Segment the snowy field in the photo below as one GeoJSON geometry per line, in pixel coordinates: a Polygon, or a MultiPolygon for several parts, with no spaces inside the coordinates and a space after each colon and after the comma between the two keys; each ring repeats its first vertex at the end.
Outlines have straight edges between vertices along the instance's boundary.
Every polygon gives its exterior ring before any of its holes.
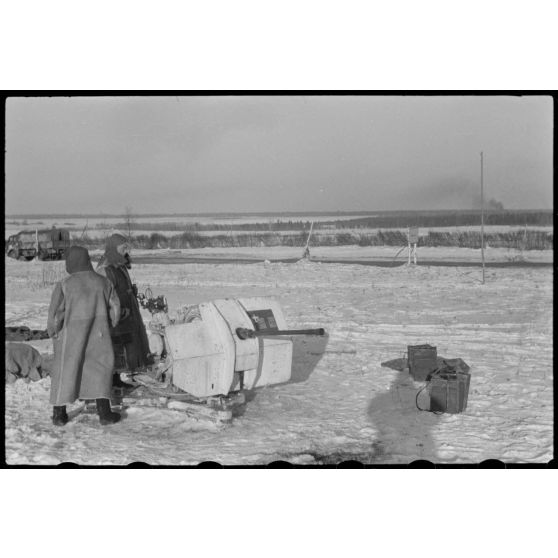
{"type": "MultiPolygon", "coordinates": [[[[266,464],[281,459],[300,464],[336,463],[350,458],[373,464],[399,464],[423,458],[437,463],[474,463],[493,458],[506,462],[543,463],[553,458],[552,268],[487,268],[485,285],[480,284],[481,269],[453,267],[383,267],[305,262],[259,264],[140,264],[131,272],[141,291],[149,285],[155,295],[166,294],[171,308],[217,298],[266,295],[279,299],[290,327],[325,327],[327,338],[296,338],[292,382],[252,392],[243,413],[230,426],[221,428],[188,419],[178,411],[141,408],[129,408],[122,423],[102,428],[95,415],[79,415],[62,428],[51,426],[49,398],[50,379],[6,386],[6,457],[9,464],[55,464],[66,461],[82,464],[126,464],[137,461],[169,465],[190,465],[209,460],[228,465],[266,464]],[[472,377],[466,413],[454,415],[419,412],[415,406],[415,393],[423,384],[413,382],[407,373],[380,366],[382,362],[404,356],[407,344],[435,344],[440,356],[463,358],[471,368],[472,377]]],[[[43,284],[43,278],[63,276],[63,262],[19,262],[6,258],[6,323],[44,329],[52,286],[43,284]]],[[[460,249],[431,249],[431,258],[478,259],[478,252],[460,249]]],[[[371,258],[384,255],[355,248],[325,250],[328,256],[354,258],[356,252],[371,258]]],[[[286,249],[251,250],[252,257],[282,258],[286,249]]],[[[552,252],[526,253],[534,261],[552,261],[552,252]]],[[[52,352],[50,340],[32,342],[44,355],[52,352]]],[[[494,261],[505,261],[507,251],[487,251],[494,261]]],[[[247,248],[227,253],[230,258],[247,253],[247,248]]]]}
{"type": "MultiPolygon", "coordinates": [[[[212,247],[192,249],[160,249],[156,250],[142,249],[133,249],[133,255],[137,257],[147,256],[151,257],[156,256],[165,261],[175,255],[205,259],[218,259],[234,261],[236,259],[260,261],[268,260],[297,259],[301,257],[303,249],[298,247],[277,246],[279,247],[244,247],[230,248],[212,247]]],[[[398,247],[388,246],[369,246],[365,247],[353,246],[336,246],[310,247],[311,257],[318,260],[360,261],[365,262],[383,261],[403,264],[407,259],[407,249],[402,250],[398,247]]],[[[418,247],[417,252],[418,261],[477,262],[480,266],[481,258],[481,249],[445,247],[418,247]]],[[[485,259],[486,263],[525,261],[535,263],[553,263],[553,250],[535,250],[523,251],[505,248],[492,248],[488,246],[485,249],[485,259]]],[[[104,249],[89,250],[92,259],[98,259],[104,254],[104,249]]]]}

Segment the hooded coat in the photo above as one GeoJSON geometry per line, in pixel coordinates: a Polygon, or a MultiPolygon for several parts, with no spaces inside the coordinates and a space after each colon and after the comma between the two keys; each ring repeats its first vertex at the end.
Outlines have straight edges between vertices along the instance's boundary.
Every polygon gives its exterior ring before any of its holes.
{"type": "Polygon", "coordinates": [[[132,371],[136,369],[150,364],[150,350],[147,335],[132,282],[127,269],[128,259],[117,251],[117,247],[127,242],[126,238],[119,234],[113,234],[108,238],[104,255],[97,267],[97,272],[107,278],[112,284],[117,294],[122,311],[128,309],[127,315],[121,319],[117,326],[112,328],[110,333],[115,351],[118,355],[124,350],[126,361],[127,369],[132,371]]]}
{"type": "Polygon", "coordinates": [[[73,245],[68,252],[66,260],[66,270],[71,275],[56,285],[51,298],[48,317],[47,328],[54,345],[54,361],[51,376],[51,387],[50,402],[54,407],[72,403],[77,399],[87,399],[110,398],[114,363],[114,354],[110,336],[109,318],[114,327],[118,322],[120,310],[118,298],[111,283],[93,270],[87,249],[73,245]]]}

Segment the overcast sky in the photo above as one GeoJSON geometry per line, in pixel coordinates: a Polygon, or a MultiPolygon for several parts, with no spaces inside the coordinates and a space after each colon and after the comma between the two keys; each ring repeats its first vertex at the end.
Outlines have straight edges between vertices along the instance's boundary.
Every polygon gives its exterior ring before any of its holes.
{"type": "Polygon", "coordinates": [[[6,213],[122,213],[127,205],[138,213],[285,211],[332,211],[420,209],[469,209],[477,204],[480,185],[480,150],[484,151],[485,198],[494,198],[510,209],[552,207],[552,150],[553,110],[551,97],[367,97],[345,96],[231,97],[169,97],[37,98],[9,98],[6,107],[6,213]]]}

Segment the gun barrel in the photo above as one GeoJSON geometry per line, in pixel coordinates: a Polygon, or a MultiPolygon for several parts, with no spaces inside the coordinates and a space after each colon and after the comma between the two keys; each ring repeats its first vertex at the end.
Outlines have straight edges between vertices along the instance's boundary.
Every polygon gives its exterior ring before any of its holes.
{"type": "Polygon", "coordinates": [[[315,335],[322,336],[326,334],[324,328],[312,329],[285,330],[269,329],[253,330],[246,328],[242,328],[238,327],[236,331],[237,336],[241,339],[255,338],[259,337],[293,335],[315,335]]]}

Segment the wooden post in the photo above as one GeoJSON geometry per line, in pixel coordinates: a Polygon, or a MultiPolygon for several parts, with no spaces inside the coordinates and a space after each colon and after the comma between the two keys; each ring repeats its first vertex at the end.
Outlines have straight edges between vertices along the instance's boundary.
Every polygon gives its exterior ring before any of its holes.
{"type": "Polygon", "coordinates": [[[417,255],[416,255],[419,232],[418,227],[412,227],[408,226],[408,265],[412,264],[411,263],[411,255],[413,258],[413,262],[415,266],[417,263],[417,255]]]}
{"type": "Polygon", "coordinates": [[[303,258],[309,259],[310,255],[309,248],[310,239],[312,234],[313,226],[313,222],[312,220],[309,233],[303,254],[303,258]]]}
{"type": "Polygon", "coordinates": [[[483,181],[483,152],[481,151],[481,203],[481,246],[482,268],[482,283],[485,284],[485,269],[484,246],[484,204],[483,181]]]}

